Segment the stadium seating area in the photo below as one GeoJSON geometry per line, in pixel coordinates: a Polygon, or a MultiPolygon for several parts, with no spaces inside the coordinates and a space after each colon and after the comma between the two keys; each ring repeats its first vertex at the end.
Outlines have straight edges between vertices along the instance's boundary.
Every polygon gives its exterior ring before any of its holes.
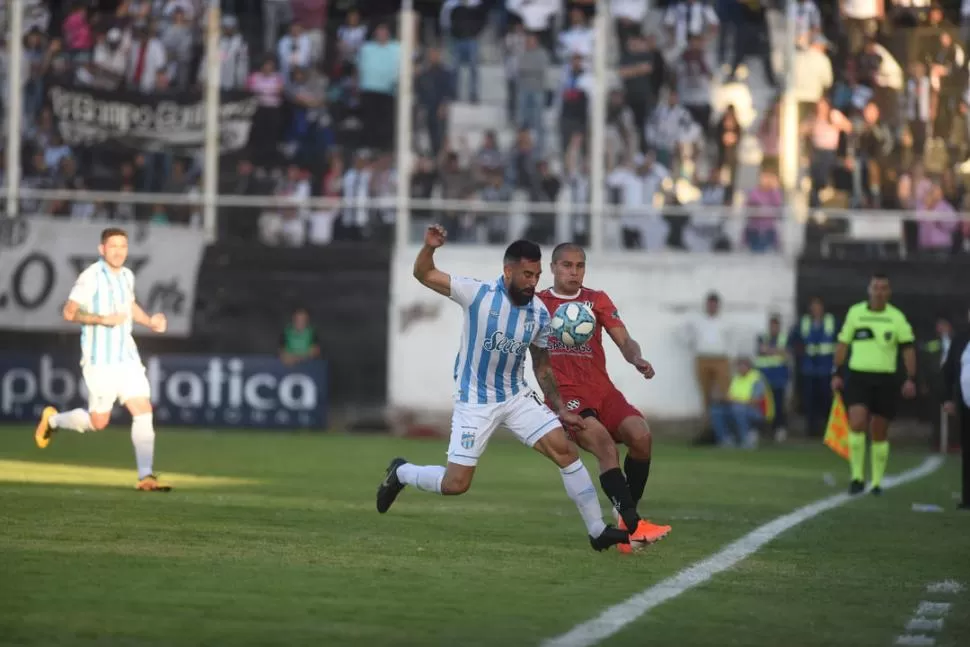
{"type": "MultiPolygon", "coordinates": [[[[279,245],[324,244],[334,239],[391,238],[395,211],[365,201],[395,196],[399,181],[409,181],[413,199],[469,201],[463,208],[415,210],[415,223],[441,219],[457,242],[500,242],[521,233],[546,243],[567,238],[588,241],[588,218],[580,212],[590,200],[589,99],[596,3],[591,0],[450,0],[415,3],[420,16],[413,99],[414,168],[402,179],[394,154],[399,21],[393,3],[338,0],[223,0],[220,21],[221,86],[255,94],[259,103],[246,149],[223,156],[221,194],[276,197],[290,208],[223,207],[220,236],[279,245]],[[344,208],[319,211],[302,205],[307,197],[344,198],[344,208]]],[[[769,252],[786,246],[777,224],[783,202],[777,171],[780,125],[777,89],[784,70],[785,17],[768,2],[743,0],[646,2],[612,0],[607,46],[610,68],[605,174],[609,200],[618,209],[607,236],[612,246],[769,252]],[[747,220],[727,217],[747,207],[747,220]]],[[[888,8],[886,19],[843,15],[831,4],[802,0],[797,3],[795,78],[801,118],[803,181],[808,206],[832,209],[902,209],[932,213],[932,218],[888,235],[834,217],[811,234],[828,241],[857,239],[911,250],[965,250],[970,231],[951,215],[965,206],[964,171],[970,147],[967,106],[967,63],[959,7],[924,9],[888,8]]],[[[69,3],[26,0],[22,187],[38,189],[94,189],[127,193],[201,194],[202,153],[183,154],[157,146],[125,151],[65,144],[47,94],[57,84],[170,97],[197,96],[204,82],[206,3],[198,0],[87,0],[69,3]]],[[[22,213],[44,211],[76,218],[198,223],[199,209],[173,205],[30,200],[21,201],[22,213]]],[[[0,69],[6,95],[6,59],[0,69]]]]}

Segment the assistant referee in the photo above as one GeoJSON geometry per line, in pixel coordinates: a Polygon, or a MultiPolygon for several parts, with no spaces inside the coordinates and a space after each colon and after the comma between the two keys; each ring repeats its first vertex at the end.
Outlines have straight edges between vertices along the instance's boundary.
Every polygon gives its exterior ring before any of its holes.
{"type": "Polygon", "coordinates": [[[848,409],[851,476],[849,494],[859,494],[865,490],[864,475],[867,430],[871,431],[871,492],[876,495],[881,494],[881,484],[889,457],[888,425],[895,416],[897,399],[900,393],[897,372],[898,352],[901,348],[907,376],[901,388],[902,397],[913,398],[917,392],[915,383],[917,359],[912,328],[904,314],[889,303],[891,289],[888,277],[882,274],[873,274],[868,287],[869,300],[850,307],[837,339],[832,380],[832,391],[844,391],[844,403],[848,409]],[[851,355],[848,365],[848,374],[843,380],[843,367],[850,347],[851,355]]]}

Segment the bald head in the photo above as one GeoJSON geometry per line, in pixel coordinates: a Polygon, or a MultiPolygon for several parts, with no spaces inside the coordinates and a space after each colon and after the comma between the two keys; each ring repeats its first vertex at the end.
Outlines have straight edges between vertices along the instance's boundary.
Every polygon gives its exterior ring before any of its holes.
{"type": "Polygon", "coordinates": [[[555,247],[552,253],[552,263],[556,263],[567,253],[575,253],[581,256],[584,262],[586,258],[584,249],[579,245],[574,243],[561,243],[555,247]]]}
{"type": "Polygon", "coordinates": [[[554,282],[553,288],[558,294],[571,295],[578,293],[582,286],[585,276],[586,256],[582,247],[573,243],[562,243],[553,249],[551,266],[554,282]]]}

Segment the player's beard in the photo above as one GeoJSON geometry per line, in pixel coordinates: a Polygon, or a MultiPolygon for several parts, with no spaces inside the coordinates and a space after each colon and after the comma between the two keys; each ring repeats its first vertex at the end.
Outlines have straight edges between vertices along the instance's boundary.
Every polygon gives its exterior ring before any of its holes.
{"type": "Polygon", "coordinates": [[[531,301],[534,296],[534,289],[529,289],[529,291],[510,285],[509,288],[509,296],[511,301],[518,306],[524,306],[531,302],[531,301]]]}

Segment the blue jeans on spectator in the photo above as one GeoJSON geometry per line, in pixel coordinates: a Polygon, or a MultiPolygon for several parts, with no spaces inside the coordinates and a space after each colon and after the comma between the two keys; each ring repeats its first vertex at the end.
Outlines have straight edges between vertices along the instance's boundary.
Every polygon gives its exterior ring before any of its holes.
{"type": "Polygon", "coordinates": [[[727,446],[735,444],[744,445],[748,443],[748,432],[753,429],[754,425],[762,421],[763,417],[757,409],[749,404],[737,402],[723,402],[714,404],[711,409],[711,421],[717,443],[722,446],[727,446]],[[738,438],[736,444],[734,441],[734,437],[738,438]]]}
{"type": "Polygon", "coordinates": [[[24,114],[29,123],[32,123],[38,116],[43,105],[44,97],[44,84],[43,79],[34,79],[27,82],[24,86],[24,114]]]}
{"type": "MultiPolygon", "coordinates": [[[[545,136],[543,118],[546,98],[545,91],[527,91],[519,88],[517,94],[516,121],[519,128],[527,128],[534,131],[537,151],[541,155],[544,150],[545,136]]],[[[569,142],[562,142],[563,150],[568,146],[569,142]]]]}
{"type": "Polygon", "coordinates": [[[837,150],[815,149],[812,154],[810,168],[810,172],[812,184],[810,195],[810,202],[809,206],[814,208],[820,206],[819,191],[830,184],[833,169],[837,161],[837,150]]]}
{"type": "Polygon", "coordinates": [[[749,250],[756,253],[762,253],[774,251],[778,248],[778,240],[777,233],[774,229],[762,230],[764,229],[745,228],[745,243],[749,250]]]}
{"type": "Polygon", "coordinates": [[[142,189],[143,192],[160,192],[167,181],[174,159],[173,154],[168,152],[146,152],[144,156],[145,163],[143,168],[142,189]]]}
{"type": "Polygon", "coordinates": [[[473,103],[478,103],[479,91],[479,44],[477,40],[471,39],[453,40],[451,50],[456,76],[456,83],[460,75],[462,66],[468,66],[470,73],[470,101],[473,103]]]}

